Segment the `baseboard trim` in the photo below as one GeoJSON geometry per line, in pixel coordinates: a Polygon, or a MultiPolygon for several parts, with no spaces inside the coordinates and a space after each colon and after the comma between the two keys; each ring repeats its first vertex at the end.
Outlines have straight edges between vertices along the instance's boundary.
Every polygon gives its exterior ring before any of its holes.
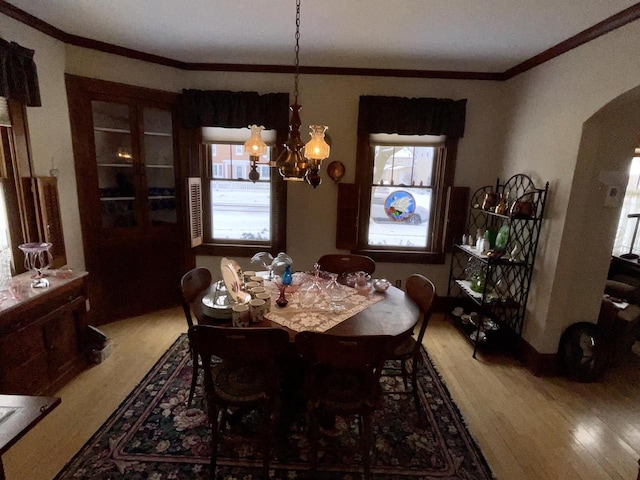
{"type": "Polygon", "coordinates": [[[521,363],[536,376],[559,376],[559,371],[558,358],[556,353],[550,354],[542,354],[540,353],[524,339],[520,338],[518,349],[518,356],[521,363]]]}
{"type": "MultiPolygon", "coordinates": [[[[515,355],[523,365],[527,369],[536,376],[545,377],[556,376],[560,375],[560,371],[557,354],[541,354],[525,340],[520,338],[516,347],[515,355]]],[[[445,313],[452,307],[452,299],[447,297],[438,297],[434,306],[434,312],[445,313]]]]}

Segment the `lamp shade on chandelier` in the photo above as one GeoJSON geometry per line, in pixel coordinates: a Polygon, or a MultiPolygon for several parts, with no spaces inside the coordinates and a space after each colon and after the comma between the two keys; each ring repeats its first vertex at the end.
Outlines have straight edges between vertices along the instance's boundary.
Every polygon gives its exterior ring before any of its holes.
{"type": "Polygon", "coordinates": [[[244,153],[249,155],[251,167],[251,170],[249,174],[249,179],[254,183],[259,180],[259,173],[257,170],[257,164],[261,156],[265,155],[267,151],[267,144],[262,140],[261,133],[264,128],[263,126],[251,125],[249,127],[251,132],[250,137],[244,144],[244,153]]]}

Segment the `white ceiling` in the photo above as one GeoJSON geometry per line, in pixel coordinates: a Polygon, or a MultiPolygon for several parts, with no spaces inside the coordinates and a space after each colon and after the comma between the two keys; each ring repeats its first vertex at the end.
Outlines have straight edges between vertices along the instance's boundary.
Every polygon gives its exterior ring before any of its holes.
{"type": "MultiPolygon", "coordinates": [[[[532,57],[636,3],[632,0],[302,0],[300,32],[300,66],[502,72],[532,57]]],[[[8,0],[11,4],[68,33],[184,62],[292,65],[294,60],[296,0],[8,0]]]]}

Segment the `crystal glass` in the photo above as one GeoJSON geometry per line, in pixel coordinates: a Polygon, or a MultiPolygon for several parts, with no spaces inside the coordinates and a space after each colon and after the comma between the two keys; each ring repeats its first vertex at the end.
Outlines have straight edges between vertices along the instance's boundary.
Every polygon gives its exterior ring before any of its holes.
{"type": "Polygon", "coordinates": [[[504,278],[500,278],[495,285],[495,293],[499,301],[503,303],[506,302],[509,296],[509,286],[504,278]]]}
{"type": "Polygon", "coordinates": [[[342,286],[338,283],[337,279],[338,275],[336,274],[331,274],[331,281],[327,285],[325,289],[326,293],[330,300],[330,310],[335,311],[343,310],[345,308],[339,303],[344,299],[345,293],[342,286]]]}
{"type": "Polygon", "coordinates": [[[312,281],[301,289],[299,295],[299,299],[300,305],[304,308],[310,308],[317,303],[321,296],[323,292],[323,288],[320,286],[318,277],[314,277],[312,281]]]}

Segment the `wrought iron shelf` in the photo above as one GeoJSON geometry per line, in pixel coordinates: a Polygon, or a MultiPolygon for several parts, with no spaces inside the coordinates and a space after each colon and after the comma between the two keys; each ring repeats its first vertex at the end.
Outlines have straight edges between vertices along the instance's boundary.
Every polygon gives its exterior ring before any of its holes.
{"type": "Polygon", "coordinates": [[[496,257],[479,252],[473,245],[455,244],[452,252],[448,288],[448,298],[451,307],[463,307],[467,312],[474,311],[495,321],[500,327],[500,333],[491,332],[484,337],[484,341],[477,341],[480,331],[458,321],[453,322],[472,343],[474,358],[478,348],[484,348],[491,344],[498,344],[507,349],[515,346],[522,332],[535,259],[549,186],[548,182],[543,189],[537,188],[528,175],[516,174],[503,183],[498,179],[496,184],[479,188],[471,196],[467,233],[474,235],[480,230],[506,231],[506,242],[496,257]],[[526,216],[504,214],[481,208],[487,194],[496,193],[507,196],[513,201],[526,203],[526,216]],[[472,290],[470,278],[480,278],[484,285],[482,293],[472,290]],[[503,301],[494,291],[499,279],[506,285],[507,292],[501,292],[507,300],[503,301]],[[517,261],[511,261],[510,254],[517,244],[520,250],[517,261]],[[500,337],[499,343],[490,341],[493,336],[500,337]],[[469,334],[476,330],[475,338],[469,334]]]}

